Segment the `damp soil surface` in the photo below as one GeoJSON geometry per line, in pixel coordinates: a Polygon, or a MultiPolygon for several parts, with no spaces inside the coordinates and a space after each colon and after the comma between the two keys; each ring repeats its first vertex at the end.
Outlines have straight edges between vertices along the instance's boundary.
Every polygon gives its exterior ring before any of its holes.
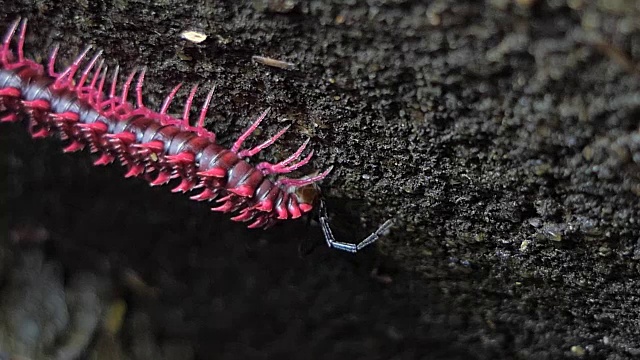
{"type": "MultiPolygon", "coordinates": [[[[23,124],[1,124],[2,164],[9,170],[1,199],[8,214],[0,243],[0,353],[38,358],[111,354],[112,358],[261,359],[271,358],[374,359],[537,359],[568,358],[625,359],[640,355],[640,5],[637,1],[523,0],[451,1],[294,1],[258,0],[250,2],[92,1],[1,1],[0,18],[5,27],[18,16],[29,17],[28,56],[44,61],[55,42],[61,44],[60,67],[88,43],[102,49],[111,69],[116,63],[129,72],[135,66],[147,66],[145,101],[158,105],[174,84],[217,86],[206,127],[215,132],[223,145],[229,145],[263,109],[273,109],[252,145],[290,124],[289,132],[259,158],[268,161],[285,158],[307,138],[316,155],[308,172],[333,166],[333,173],[320,185],[328,202],[335,232],[341,240],[357,242],[388,218],[395,218],[394,229],[374,246],[354,256],[326,248],[316,221],[287,221],[269,230],[252,231],[165,187],[150,188],[143,179],[124,179],[121,166],[92,167],[90,153],[62,154],[58,139],[31,140],[23,124]],[[294,64],[284,69],[253,61],[257,55],[294,64]],[[208,36],[198,44],[180,37],[188,29],[208,36]]],[[[183,93],[170,111],[179,114],[183,93]]],[[[206,92],[201,90],[195,104],[200,106],[206,92]]]]}

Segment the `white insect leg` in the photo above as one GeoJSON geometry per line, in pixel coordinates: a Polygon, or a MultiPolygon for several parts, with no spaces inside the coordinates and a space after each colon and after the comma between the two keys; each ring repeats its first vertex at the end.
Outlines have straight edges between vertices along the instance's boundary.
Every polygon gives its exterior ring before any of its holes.
{"type": "Polygon", "coordinates": [[[321,199],[319,207],[319,221],[326,241],[329,247],[330,247],[349,252],[354,253],[375,242],[390,229],[393,224],[392,218],[386,221],[374,232],[357,244],[348,243],[336,241],[329,224],[329,219],[324,201],[321,199]]]}

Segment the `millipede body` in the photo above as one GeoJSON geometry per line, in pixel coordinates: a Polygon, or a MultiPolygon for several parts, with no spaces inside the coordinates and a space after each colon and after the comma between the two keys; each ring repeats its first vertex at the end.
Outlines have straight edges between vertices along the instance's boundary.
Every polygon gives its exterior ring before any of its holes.
{"type": "MultiPolygon", "coordinates": [[[[295,179],[280,176],[308,164],[314,152],[301,159],[309,140],[304,142],[290,157],[277,163],[262,162],[252,166],[247,160],[275,142],[288,128],[283,129],[263,143],[250,149],[242,149],[243,143],[257,128],[270,110],[264,111],[228,150],[216,142],[216,135],[203,127],[206,115],[214,90],[209,91],[195,125],[191,125],[189,115],[198,86],[192,88],[185,104],[182,118],[176,118],[168,114],[168,110],[181,85],[172,88],[158,111],[148,108],[143,101],[143,84],[146,70],[133,70],[120,85],[117,66],[110,75],[99,50],[89,58],[90,48],[86,48],[71,64],[60,72],[56,72],[57,47],[53,50],[46,67],[24,56],[24,45],[27,20],[18,20],[10,26],[0,49],[0,122],[28,121],[28,130],[34,138],[57,136],[67,142],[64,152],[78,151],[85,148],[98,155],[95,165],[104,165],[117,161],[127,168],[126,177],[144,177],[152,185],[167,184],[172,178],[181,180],[172,192],[200,191],[190,199],[201,201],[216,201],[212,210],[233,214],[231,220],[247,222],[249,228],[269,227],[279,220],[295,219],[312,210],[317,201],[319,191],[315,184],[329,175],[330,168],[316,175],[295,179]],[[134,104],[128,101],[129,91],[133,89],[134,104]]],[[[334,241],[324,203],[320,202],[320,222],[328,244],[339,249],[354,252],[374,241],[392,224],[388,221],[358,245],[334,241]]]]}

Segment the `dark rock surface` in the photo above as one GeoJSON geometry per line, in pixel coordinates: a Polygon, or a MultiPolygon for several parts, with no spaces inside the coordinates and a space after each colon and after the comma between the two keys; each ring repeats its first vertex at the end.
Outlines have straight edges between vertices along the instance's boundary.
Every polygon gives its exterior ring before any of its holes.
{"type": "Polygon", "coordinates": [[[53,43],[60,42],[67,59],[89,43],[103,49],[112,66],[147,65],[147,101],[156,105],[177,82],[218,86],[207,126],[227,145],[268,105],[275,110],[262,128],[263,137],[290,123],[291,131],[262,158],[284,158],[308,136],[316,153],[314,167],[321,170],[333,164],[335,171],[322,185],[341,239],[356,241],[391,215],[398,220],[392,234],[356,257],[325,249],[318,228],[294,221],[267,231],[250,231],[164,188],[150,188],[141,180],[124,180],[119,166],[94,168],[88,154],[61,155],[58,140],[32,141],[20,125],[1,125],[2,163],[10,171],[2,200],[9,212],[8,229],[42,226],[51,235],[44,245],[2,238],[0,273],[2,297],[10,291],[9,271],[19,266],[24,248],[39,247],[65,270],[64,285],[81,271],[116,280],[112,297],[125,299],[129,307],[118,338],[125,353],[200,358],[444,358],[545,358],[579,357],[622,359],[640,356],[640,4],[636,1],[529,0],[445,1],[291,1],[257,0],[233,6],[231,2],[194,1],[180,5],[167,1],[40,2],[0,1],[3,25],[20,15],[30,18],[29,56],[45,59],[53,43]],[[254,63],[254,54],[294,63],[295,69],[285,70],[254,63]],[[183,30],[198,30],[209,37],[197,45],[179,38],[183,30]],[[156,295],[142,294],[124,274],[134,272],[156,295]]]}

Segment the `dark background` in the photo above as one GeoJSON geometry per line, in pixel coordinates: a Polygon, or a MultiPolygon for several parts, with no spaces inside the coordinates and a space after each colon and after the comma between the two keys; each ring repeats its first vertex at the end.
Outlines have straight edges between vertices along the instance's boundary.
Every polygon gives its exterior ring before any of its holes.
{"type": "Polygon", "coordinates": [[[640,130],[640,5],[639,1],[523,0],[452,1],[280,1],[226,2],[114,1],[12,2],[0,0],[0,18],[5,26],[18,16],[29,17],[28,55],[44,61],[54,43],[62,43],[61,64],[89,43],[103,50],[110,66],[147,66],[146,103],[158,105],[175,83],[217,85],[206,127],[228,146],[266,106],[274,108],[253,145],[289,123],[292,129],[261,159],[283,159],[308,137],[316,156],[310,171],[334,165],[334,172],[322,183],[340,239],[357,242],[390,216],[397,220],[392,233],[356,257],[325,248],[317,223],[287,222],[266,231],[251,231],[164,187],[150,189],[143,180],[123,180],[120,166],[93,167],[88,153],[63,155],[57,139],[31,141],[22,125],[1,125],[2,161],[10,172],[1,198],[8,210],[8,234],[0,243],[0,351],[39,359],[74,346],[76,353],[124,358],[364,358],[368,359],[459,358],[516,358],[539,359],[573,357],[624,359],[640,355],[640,130]],[[295,63],[295,70],[283,70],[252,62],[253,54],[295,63]],[[178,36],[184,30],[200,30],[209,38],[195,45],[178,36]],[[85,343],[73,342],[71,334],[85,334],[85,343]],[[113,315],[124,304],[124,315],[113,315]]]}

